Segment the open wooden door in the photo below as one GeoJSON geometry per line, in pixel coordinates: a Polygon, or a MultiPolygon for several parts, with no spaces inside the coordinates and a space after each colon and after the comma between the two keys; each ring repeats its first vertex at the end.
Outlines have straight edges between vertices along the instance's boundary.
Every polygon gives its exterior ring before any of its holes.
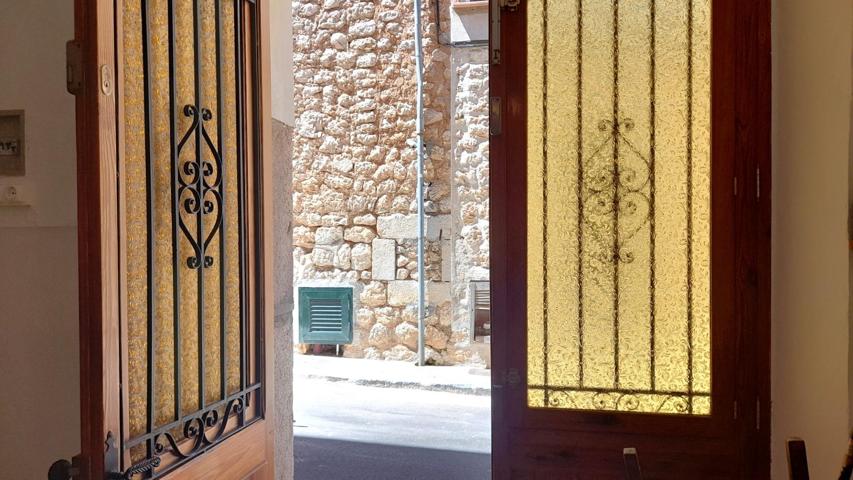
{"type": "Polygon", "coordinates": [[[269,161],[269,88],[267,0],[77,0],[76,33],[82,75],[77,98],[79,228],[82,453],[69,473],[79,479],[273,479],[272,362],[271,259],[269,161]]]}
{"type": "Polygon", "coordinates": [[[646,479],[769,478],[769,2],[722,0],[494,0],[492,8],[492,68],[491,227],[493,339],[493,452],[495,479],[625,479],[623,449],[636,449],[646,479]]]}

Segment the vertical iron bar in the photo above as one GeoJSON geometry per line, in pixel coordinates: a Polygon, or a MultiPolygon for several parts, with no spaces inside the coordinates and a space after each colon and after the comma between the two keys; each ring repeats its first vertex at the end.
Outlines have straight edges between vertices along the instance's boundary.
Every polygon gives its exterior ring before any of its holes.
{"type": "Polygon", "coordinates": [[[584,240],[583,236],[584,216],[584,195],[583,120],[583,72],[582,68],[583,62],[583,0],[577,0],[577,56],[576,60],[577,72],[577,143],[577,184],[578,215],[577,223],[578,261],[577,270],[578,292],[578,378],[580,388],[584,386],[584,285],[583,278],[584,240]]]}
{"type": "Polygon", "coordinates": [[[179,153],[177,149],[177,122],[176,118],[177,106],[177,90],[175,58],[176,42],[176,14],[174,0],[168,0],[169,27],[169,67],[170,99],[170,124],[171,184],[172,234],[173,282],[173,335],[174,341],[173,350],[175,366],[174,375],[174,400],[175,420],[180,419],[182,414],[181,402],[182,398],[181,352],[180,297],[180,250],[179,246],[180,238],[179,226],[181,214],[179,208],[180,202],[178,196],[177,186],[180,173],[179,160],[179,153]]]}
{"type": "Polygon", "coordinates": [[[197,297],[198,309],[198,357],[199,379],[198,389],[199,393],[199,409],[204,409],[206,403],[205,392],[205,339],[204,280],[205,258],[204,245],[204,199],[205,195],[204,176],[204,162],[202,158],[202,142],[201,129],[203,128],[204,116],[202,112],[201,71],[202,67],[201,50],[201,0],[193,0],[194,14],[194,52],[195,60],[194,81],[196,108],[196,113],[198,120],[195,136],[195,158],[198,168],[197,190],[199,197],[199,210],[196,214],[199,243],[197,272],[198,276],[198,293],[197,297]]]}
{"type": "Polygon", "coordinates": [[[226,281],[227,277],[226,272],[227,266],[225,248],[226,233],[225,202],[225,157],[223,145],[222,110],[222,67],[224,63],[223,59],[222,36],[222,21],[221,0],[215,0],[216,20],[216,47],[217,53],[216,64],[217,98],[216,118],[217,126],[217,148],[219,152],[220,162],[217,173],[220,177],[219,191],[221,200],[218,207],[220,211],[219,267],[220,273],[220,379],[220,399],[226,399],[227,392],[227,317],[225,297],[226,281]]]}
{"type": "Polygon", "coordinates": [[[549,403],[549,330],[549,310],[548,245],[548,139],[548,54],[549,50],[548,39],[548,0],[543,0],[543,34],[542,57],[543,92],[542,99],[543,130],[542,151],[543,160],[542,187],[543,213],[543,336],[543,378],[545,387],[544,392],[544,400],[546,407],[549,403]]]}
{"type": "MultiPolygon", "coordinates": [[[[260,43],[258,23],[257,3],[251,2],[250,6],[251,14],[252,45],[251,46],[253,87],[252,91],[253,131],[253,180],[255,195],[254,210],[255,220],[254,241],[255,245],[256,265],[255,297],[256,305],[254,345],[255,361],[256,369],[254,382],[260,382],[264,377],[264,366],[262,354],[265,348],[264,321],[264,312],[260,309],[265,308],[264,289],[259,287],[264,285],[265,266],[263,256],[263,233],[266,227],[263,222],[264,215],[263,188],[263,156],[260,133],[261,123],[260,92],[261,88],[260,67],[260,43]]],[[[257,395],[258,413],[263,416],[264,407],[264,394],[259,391],[257,395]]]]}
{"type": "Polygon", "coordinates": [[[619,325],[620,321],[619,308],[620,299],[619,284],[619,266],[621,259],[619,236],[619,210],[620,204],[619,183],[620,179],[619,164],[620,147],[619,92],[619,0],[613,0],[613,114],[613,187],[613,223],[614,227],[613,240],[613,260],[614,264],[613,275],[614,294],[613,301],[614,371],[614,388],[619,389],[620,383],[620,336],[619,325]]]}
{"type": "Polygon", "coordinates": [[[246,389],[248,378],[247,372],[246,323],[247,315],[246,292],[247,285],[246,276],[246,251],[245,238],[246,234],[245,219],[246,196],[245,175],[245,146],[244,77],[243,66],[244,62],[243,47],[243,31],[244,27],[243,14],[243,0],[234,0],[235,8],[236,90],[237,175],[238,189],[238,223],[239,275],[240,281],[239,292],[240,314],[239,324],[240,336],[240,375],[241,391],[246,389]]]}
{"type": "MultiPolygon", "coordinates": [[[[149,4],[147,0],[142,0],[141,7],[144,94],[145,122],[146,193],[147,243],[147,374],[147,395],[146,428],[149,433],[155,428],[156,377],[155,372],[156,365],[155,358],[156,349],[155,340],[155,299],[153,271],[155,267],[154,262],[154,231],[155,225],[153,208],[155,200],[153,155],[151,85],[150,77],[151,59],[149,4]]],[[[149,458],[153,453],[153,444],[149,441],[147,445],[147,454],[149,458]]]]}
{"type": "Polygon", "coordinates": [[[656,389],[656,362],[655,353],[656,331],[656,220],[655,216],[656,174],[656,73],[656,0],[650,0],[650,131],[650,149],[649,170],[650,192],[649,196],[650,258],[650,378],[651,391],[656,389]]]}
{"type": "Polygon", "coordinates": [[[693,272],[693,244],[693,171],[693,90],[693,20],[694,16],[693,5],[693,0],[687,0],[688,6],[688,11],[687,80],[687,190],[687,319],[688,361],[688,399],[689,413],[693,414],[693,272]]]}

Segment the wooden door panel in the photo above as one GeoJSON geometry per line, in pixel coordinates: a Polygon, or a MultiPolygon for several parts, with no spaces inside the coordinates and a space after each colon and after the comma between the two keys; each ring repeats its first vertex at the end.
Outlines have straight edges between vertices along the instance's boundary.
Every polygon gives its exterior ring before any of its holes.
{"type": "Polygon", "coordinates": [[[770,101],[765,91],[745,100],[741,83],[765,78],[747,58],[768,58],[767,44],[759,41],[770,12],[764,2],[743,5],[729,0],[701,0],[625,2],[618,0],[533,0],[493,4],[492,84],[492,288],[494,327],[493,468],[496,478],[624,478],[622,448],[636,447],[646,478],[763,478],[770,471],[761,454],[770,438],[763,423],[769,390],[761,379],[769,375],[762,353],[769,341],[766,316],[754,307],[766,293],[744,296],[758,288],[741,270],[753,271],[770,246],[749,225],[766,221],[766,199],[757,200],[750,182],[767,158],[739,159],[736,154],[747,144],[764,153],[766,138],[743,126],[768,121],[756,115],[770,101]]]}
{"type": "Polygon", "coordinates": [[[271,286],[269,212],[269,149],[269,88],[267,2],[242,0],[77,0],[76,9],[77,40],[84,46],[85,87],[77,99],[81,301],[81,406],[83,478],[104,478],[105,473],[132,472],[145,478],[273,478],[271,402],[272,352],[263,346],[272,344],[272,311],[264,304],[271,286]]]}

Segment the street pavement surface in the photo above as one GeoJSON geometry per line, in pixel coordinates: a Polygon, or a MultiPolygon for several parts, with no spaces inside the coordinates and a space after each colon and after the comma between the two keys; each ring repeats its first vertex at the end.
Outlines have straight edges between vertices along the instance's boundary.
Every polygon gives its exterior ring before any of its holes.
{"type": "MultiPolygon", "coordinates": [[[[298,369],[295,373],[294,396],[295,480],[486,480],[490,478],[490,396],[404,388],[366,386],[355,383],[301,376],[298,369]]],[[[375,366],[381,369],[382,361],[375,366]]]]}

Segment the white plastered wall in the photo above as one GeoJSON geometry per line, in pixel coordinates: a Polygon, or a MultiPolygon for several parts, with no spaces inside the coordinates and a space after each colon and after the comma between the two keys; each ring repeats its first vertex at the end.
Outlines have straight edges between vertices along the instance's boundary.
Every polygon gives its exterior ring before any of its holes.
{"type": "Polygon", "coordinates": [[[79,400],[75,126],[73,97],[65,92],[65,41],[73,37],[73,2],[50,0],[0,1],[0,63],[4,66],[0,75],[0,110],[25,110],[26,177],[0,177],[0,191],[11,184],[19,187],[22,198],[30,207],[0,207],[0,466],[0,477],[12,479],[46,478],[48,467],[57,458],[69,458],[79,451],[79,400]]]}
{"type": "Polygon", "coordinates": [[[851,53],[853,37],[853,4],[848,0],[774,0],[773,7],[773,173],[772,398],[773,402],[772,433],[773,479],[787,478],[784,444],[787,437],[798,436],[806,440],[812,478],[835,478],[847,443],[846,436],[850,423],[848,386],[849,304],[847,226],[849,149],[850,143],[851,53]]]}

